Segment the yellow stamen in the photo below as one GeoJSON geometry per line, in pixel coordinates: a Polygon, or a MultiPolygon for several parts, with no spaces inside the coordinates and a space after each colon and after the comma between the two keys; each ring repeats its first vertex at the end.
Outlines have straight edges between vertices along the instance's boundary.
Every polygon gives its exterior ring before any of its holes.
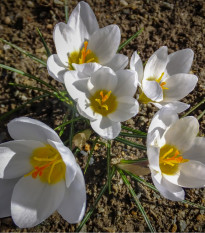
{"type": "Polygon", "coordinates": [[[169,89],[166,87],[165,88],[166,82],[161,82],[162,79],[164,75],[164,73],[163,71],[161,75],[157,80],[156,78],[156,82],[158,82],[160,86],[163,90],[165,89],[169,89]]]}

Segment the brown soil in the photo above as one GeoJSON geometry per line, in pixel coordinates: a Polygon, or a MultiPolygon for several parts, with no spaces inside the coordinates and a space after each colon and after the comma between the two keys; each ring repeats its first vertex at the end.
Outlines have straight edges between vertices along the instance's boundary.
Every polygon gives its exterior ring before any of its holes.
{"type": "MultiPolygon", "coordinates": [[[[101,27],[114,23],[120,27],[123,42],[138,30],[144,27],[144,32],[127,46],[122,52],[130,57],[135,50],[139,51],[143,61],[146,61],[154,51],[163,45],[168,46],[170,52],[190,47],[195,52],[195,56],[192,71],[199,77],[199,81],[194,91],[183,100],[193,106],[204,98],[205,72],[204,68],[205,58],[205,44],[204,40],[205,34],[205,2],[201,0],[176,1],[172,0],[163,1],[121,0],[87,0],[95,13],[101,27]]],[[[52,31],[55,24],[64,20],[64,9],[63,2],[59,0],[35,0],[31,1],[17,0],[0,0],[0,37],[5,39],[46,60],[45,52],[36,31],[36,27],[39,27],[51,51],[55,51],[52,35],[52,31]]],[[[119,175],[118,173],[113,178],[112,194],[106,193],[101,199],[94,213],[81,231],[95,232],[136,231],[149,231],[148,227],[119,175]]],[[[205,231],[205,211],[181,203],[168,201],[161,197],[150,189],[138,183],[131,181],[133,186],[151,222],[158,232],[176,231],[187,232],[200,232],[205,231]]],[[[61,122],[66,110],[65,106],[57,100],[50,97],[22,109],[4,120],[0,125],[0,142],[9,140],[6,128],[8,121],[18,116],[27,116],[39,119],[53,127],[58,126],[61,122]]],[[[25,77],[0,69],[0,114],[15,108],[29,99],[38,96],[39,92],[10,86],[8,82],[13,82],[39,86],[34,82],[25,77]]],[[[94,202],[101,188],[106,183],[106,151],[104,147],[99,147],[94,154],[94,163],[89,167],[85,177],[87,188],[87,211],[94,202]]],[[[0,63],[14,67],[35,75],[55,86],[63,87],[48,76],[46,69],[3,43],[0,43],[0,63]]],[[[78,225],[71,225],[63,220],[58,213],[54,214],[38,226],[28,229],[20,229],[14,225],[11,218],[0,219],[0,231],[4,232],[13,231],[22,231],[37,232],[48,231],[74,231],[78,225]]],[[[134,118],[125,123],[131,127],[146,131],[153,116],[157,109],[150,104],[141,106],[140,113],[134,118]]],[[[112,148],[113,160],[124,158],[134,159],[145,156],[146,153],[122,144],[115,142],[112,148]]],[[[186,189],[186,198],[192,202],[204,205],[205,201],[205,189],[186,189]]],[[[77,158],[83,170],[87,157],[78,153],[77,158]]],[[[204,136],[205,128],[205,116],[200,121],[200,136],[204,136]]],[[[76,5],[78,1],[71,0],[69,4],[69,14],[76,5]]],[[[198,116],[205,108],[201,106],[191,114],[198,116]]],[[[75,124],[76,130],[84,127],[84,123],[75,124]]],[[[62,139],[67,140],[69,130],[69,126],[62,139]]],[[[150,175],[142,177],[147,181],[152,182],[150,175]]],[[[131,139],[140,143],[145,143],[145,140],[131,139]]]]}

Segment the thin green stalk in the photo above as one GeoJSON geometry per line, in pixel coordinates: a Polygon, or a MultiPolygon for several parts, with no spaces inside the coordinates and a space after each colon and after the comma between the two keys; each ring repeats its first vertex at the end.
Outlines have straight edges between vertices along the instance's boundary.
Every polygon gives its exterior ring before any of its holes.
{"type": "Polygon", "coordinates": [[[0,116],[0,121],[1,121],[10,115],[21,109],[22,109],[27,105],[32,103],[42,98],[48,97],[50,95],[48,94],[43,94],[45,95],[41,95],[37,97],[33,98],[30,100],[21,105],[16,108],[11,110],[8,112],[7,112],[0,116]]]}
{"type": "Polygon", "coordinates": [[[119,137],[116,137],[114,140],[122,143],[129,146],[137,148],[142,150],[146,150],[147,148],[145,146],[132,142],[129,141],[119,137]]]}
{"type": "Polygon", "coordinates": [[[148,159],[146,158],[139,158],[141,159],[133,160],[123,160],[125,159],[120,160],[120,164],[131,164],[144,161],[148,161],[148,159]]]}
{"type": "MultiPolygon", "coordinates": [[[[65,114],[65,115],[63,119],[63,123],[65,123],[68,117],[70,111],[68,109],[66,113],[65,114]]],[[[63,134],[65,129],[65,126],[64,126],[62,127],[61,128],[59,134],[60,138],[63,134]]]]}
{"type": "Polygon", "coordinates": [[[67,23],[69,18],[68,15],[68,0],[66,0],[64,1],[65,11],[65,22],[67,23]]]}
{"type": "Polygon", "coordinates": [[[60,125],[54,129],[55,131],[71,123],[79,120],[83,118],[81,117],[77,117],[77,118],[70,120],[60,125]]]}
{"type": "Polygon", "coordinates": [[[119,174],[120,172],[121,177],[129,190],[131,194],[134,199],[135,203],[136,203],[138,208],[142,214],[144,219],[148,226],[150,231],[152,232],[156,232],[156,231],[152,225],[145,211],[144,210],[144,209],[139,200],[130,183],[129,182],[121,169],[118,169],[119,174]]]}
{"type": "Polygon", "coordinates": [[[124,129],[133,133],[137,135],[138,135],[146,137],[147,135],[147,133],[145,132],[143,132],[139,130],[134,129],[126,126],[122,125],[122,129],[124,129]]]}
{"type": "Polygon", "coordinates": [[[88,158],[84,172],[84,174],[85,174],[90,163],[90,160],[93,154],[93,153],[95,146],[96,145],[98,140],[99,140],[99,135],[94,141],[91,148],[88,158]]]}
{"type": "Polygon", "coordinates": [[[51,54],[51,53],[48,47],[46,42],[45,41],[43,36],[39,29],[40,28],[36,28],[37,31],[40,37],[40,39],[43,44],[46,51],[47,56],[48,58],[51,54]]]}
{"type": "MultiPolygon", "coordinates": [[[[93,213],[97,205],[103,194],[104,194],[108,187],[108,180],[101,190],[93,205],[90,209],[85,216],[76,230],[76,232],[80,232],[80,231],[85,224],[89,219],[93,213]]],[[[114,166],[113,165],[112,170],[110,175],[111,179],[115,173],[116,170],[114,166]]]]}
{"type": "Polygon", "coordinates": [[[110,154],[111,147],[111,143],[109,139],[107,142],[107,173],[108,185],[109,195],[111,192],[111,175],[110,177],[111,169],[111,164],[110,166],[111,162],[111,152],[110,154]]]}
{"type": "Polygon", "coordinates": [[[202,118],[205,113],[205,109],[197,118],[198,120],[202,118]]]}
{"type": "Polygon", "coordinates": [[[132,133],[120,132],[119,136],[127,137],[140,138],[146,138],[146,136],[144,135],[136,134],[132,133]]]}
{"type": "Polygon", "coordinates": [[[182,118],[188,115],[200,106],[205,103],[205,98],[198,103],[198,104],[193,107],[186,113],[182,116],[182,118]]]}
{"type": "Polygon", "coordinates": [[[143,28],[141,29],[132,36],[130,38],[120,45],[117,52],[119,52],[121,50],[135,38],[140,35],[143,31],[144,29],[143,28]]]}
{"type": "Polygon", "coordinates": [[[7,41],[1,38],[0,37],[0,41],[1,41],[16,49],[22,53],[29,57],[35,61],[41,64],[46,67],[47,66],[46,62],[38,58],[34,55],[30,53],[15,45],[10,42],[7,41]]]}
{"type": "Polygon", "coordinates": [[[71,151],[72,149],[72,141],[74,133],[74,123],[73,119],[75,118],[76,109],[74,108],[73,107],[72,112],[71,119],[72,121],[70,125],[69,140],[69,147],[71,151]]]}

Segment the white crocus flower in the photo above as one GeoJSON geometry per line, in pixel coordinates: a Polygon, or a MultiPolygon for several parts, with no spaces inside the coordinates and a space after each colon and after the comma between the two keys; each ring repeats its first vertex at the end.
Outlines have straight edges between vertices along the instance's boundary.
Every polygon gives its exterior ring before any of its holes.
{"type": "Polygon", "coordinates": [[[116,54],[120,43],[121,36],[119,27],[116,25],[110,25],[100,29],[98,23],[94,14],[92,10],[88,4],[84,2],[80,2],[73,11],[69,18],[67,24],[62,22],[57,24],[54,29],[53,36],[54,41],[57,53],[52,55],[48,58],[47,65],[48,73],[55,79],[60,82],[63,82],[63,76],[66,71],[74,69],[73,63],[78,64],[82,64],[87,63],[94,62],[110,67],[114,70],[124,69],[128,63],[128,57],[124,55],[120,54],[116,54]]]}
{"type": "Polygon", "coordinates": [[[49,127],[45,124],[39,121],[25,117],[13,119],[8,125],[8,130],[10,135],[14,140],[0,144],[0,217],[6,217],[11,215],[16,225],[22,228],[27,227],[32,227],[40,223],[50,216],[56,209],[62,217],[70,223],[76,223],[80,221],[84,215],[86,203],[86,194],[84,178],[80,168],[76,162],[72,153],[68,148],[64,146],[57,134],[49,127]]]}
{"type": "Polygon", "coordinates": [[[130,65],[131,70],[135,70],[138,74],[138,77],[141,89],[141,92],[139,96],[139,102],[146,103],[152,102],[156,107],[160,108],[163,106],[168,104],[170,107],[174,107],[177,112],[179,113],[187,109],[189,105],[179,101],[191,92],[194,88],[198,80],[196,76],[192,74],[188,74],[190,70],[192,63],[194,54],[191,49],[184,49],[173,53],[168,55],[167,47],[163,46],[158,49],[149,59],[147,62],[143,73],[143,65],[141,60],[137,52],[134,52],[131,58],[130,65]]]}
{"type": "Polygon", "coordinates": [[[156,113],[152,121],[148,131],[147,144],[147,151],[153,182],[156,187],[165,198],[175,201],[179,201],[184,200],[185,193],[182,187],[189,188],[199,188],[205,186],[205,138],[197,137],[199,130],[199,125],[197,119],[190,116],[179,119],[177,113],[169,107],[164,107],[156,113]]]}
{"type": "Polygon", "coordinates": [[[121,126],[120,122],[125,121],[136,115],[138,113],[139,107],[138,102],[133,97],[137,88],[136,72],[129,70],[121,70],[114,72],[110,67],[102,67],[98,64],[93,63],[89,65],[75,65],[76,71],[67,72],[65,75],[65,83],[67,91],[73,99],[77,101],[77,108],[79,113],[86,118],[90,120],[91,126],[100,136],[106,139],[112,139],[118,136],[121,130],[121,126]]]}

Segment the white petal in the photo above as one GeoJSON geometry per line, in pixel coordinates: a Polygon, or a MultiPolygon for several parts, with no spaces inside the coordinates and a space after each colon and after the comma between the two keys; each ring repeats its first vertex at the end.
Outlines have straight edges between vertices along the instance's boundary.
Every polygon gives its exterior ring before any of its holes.
{"type": "Polygon", "coordinates": [[[54,141],[61,142],[60,138],[54,130],[42,122],[37,120],[26,117],[18,117],[20,118],[16,118],[8,123],[8,130],[10,135],[13,139],[17,139],[34,140],[44,142],[46,143],[48,138],[49,139],[54,140],[54,141]]]}
{"type": "Polygon", "coordinates": [[[167,180],[168,180],[174,184],[184,187],[189,188],[199,188],[205,186],[205,165],[200,162],[192,160],[188,160],[190,161],[180,164],[180,172],[172,176],[168,176],[168,175],[165,176],[167,180]]]}
{"type": "Polygon", "coordinates": [[[111,120],[115,122],[120,122],[125,121],[131,118],[137,114],[139,110],[139,105],[136,99],[133,98],[129,96],[123,96],[125,97],[120,97],[116,99],[118,106],[117,104],[117,109],[112,113],[109,114],[108,117],[111,120]]]}
{"type": "Polygon", "coordinates": [[[159,102],[163,100],[163,91],[161,87],[158,82],[154,81],[149,81],[145,79],[143,79],[142,86],[143,91],[147,97],[153,101],[159,102]]]}
{"type": "Polygon", "coordinates": [[[150,57],[145,67],[144,74],[144,79],[151,78],[156,78],[154,79],[160,78],[161,75],[165,70],[168,60],[167,48],[166,46],[162,46],[150,57]]]}
{"type": "Polygon", "coordinates": [[[177,112],[175,113],[180,113],[186,110],[190,107],[190,105],[179,101],[167,102],[161,101],[163,102],[157,103],[153,103],[156,107],[160,109],[165,106],[169,108],[169,107],[173,109],[175,111],[177,112]]]}
{"type": "Polygon", "coordinates": [[[91,63],[77,64],[74,63],[72,64],[76,71],[77,70],[78,72],[82,72],[85,76],[86,77],[88,78],[89,77],[96,71],[103,66],[99,64],[94,62],[95,63],[89,62],[91,63]]]}
{"type": "Polygon", "coordinates": [[[57,211],[58,211],[63,218],[67,221],[72,224],[77,223],[82,220],[83,217],[85,212],[86,202],[86,193],[84,177],[81,170],[79,166],[78,167],[77,172],[75,178],[72,183],[68,189],[66,189],[65,195],[63,200],[57,211]]]}
{"type": "Polygon", "coordinates": [[[180,201],[184,200],[185,195],[184,190],[180,187],[171,183],[163,177],[162,176],[161,183],[160,183],[156,180],[153,174],[152,175],[152,179],[154,184],[159,191],[162,196],[170,200],[175,201],[180,201]]]}
{"type": "Polygon", "coordinates": [[[114,71],[111,69],[107,67],[103,67],[99,69],[94,73],[93,73],[92,77],[89,79],[88,84],[88,88],[89,92],[93,95],[97,92],[95,91],[103,90],[112,91],[112,93],[115,89],[117,85],[118,80],[116,75],[114,71]]]}
{"type": "Polygon", "coordinates": [[[124,96],[128,96],[133,97],[135,94],[137,89],[138,81],[136,74],[137,73],[131,70],[119,70],[121,71],[117,71],[116,74],[118,79],[118,83],[116,89],[115,87],[114,95],[120,97],[124,96]]]}
{"type": "Polygon", "coordinates": [[[159,163],[159,157],[160,149],[159,147],[155,147],[153,146],[147,145],[147,154],[149,162],[149,166],[150,168],[155,170],[156,171],[160,172],[159,163]]]}
{"type": "Polygon", "coordinates": [[[193,142],[192,146],[188,150],[183,153],[183,157],[186,159],[190,159],[192,160],[199,161],[205,164],[205,138],[203,137],[196,137],[194,141],[193,142]]]}
{"type": "Polygon", "coordinates": [[[118,122],[114,122],[109,119],[106,117],[102,117],[101,121],[100,119],[95,121],[91,121],[91,126],[96,133],[99,134],[102,138],[109,139],[113,139],[118,136],[121,130],[121,124],[118,122]]]}
{"type": "Polygon", "coordinates": [[[104,65],[109,67],[115,71],[122,70],[128,65],[128,57],[122,54],[115,54],[114,56],[108,63],[104,64],[104,65]]]}
{"type": "Polygon", "coordinates": [[[194,142],[195,139],[199,131],[199,124],[196,118],[195,118],[191,116],[187,116],[189,117],[182,118],[178,120],[170,126],[164,134],[164,137],[166,141],[166,144],[171,145],[173,145],[182,153],[190,148],[194,142]]]}
{"type": "Polygon", "coordinates": [[[67,71],[67,67],[61,62],[57,54],[54,54],[50,56],[47,61],[47,69],[50,76],[56,80],[62,83],[64,82],[64,81],[63,77],[66,71],[67,71]]]}
{"type": "Polygon", "coordinates": [[[174,75],[165,79],[167,89],[164,90],[164,101],[166,102],[170,101],[179,100],[183,98],[189,94],[194,88],[196,85],[198,80],[197,76],[190,74],[178,74],[174,75]]]}
{"type": "Polygon", "coordinates": [[[142,61],[140,57],[137,53],[138,52],[134,52],[131,58],[130,63],[130,69],[136,71],[138,75],[139,82],[142,83],[143,75],[143,66],[142,61]]]}
{"type": "Polygon", "coordinates": [[[99,60],[99,62],[100,64],[104,65],[107,63],[113,58],[117,51],[120,43],[121,36],[119,27],[116,25],[109,25],[94,32],[90,38],[88,45],[88,49],[89,49],[96,55],[99,60]]]}
{"type": "Polygon", "coordinates": [[[61,181],[54,185],[50,185],[46,183],[41,182],[40,179],[34,179],[30,176],[27,176],[20,179],[16,184],[14,188],[11,200],[11,210],[12,218],[16,225],[22,228],[32,227],[40,223],[50,216],[59,206],[63,199],[65,192],[65,182],[61,181]]]}
{"type": "Polygon", "coordinates": [[[72,12],[70,16],[67,25],[74,30],[79,30],[79,34],[82,33],[86,36],[92,35],[95,31],[99,29],[98,23],[94,13],[90,7],[86,2],[81,1],[75,8],[72,12]]]}
{"type": "Polygon", "coordinates": [[[49,140],[49,144],[57,150],[60,154],[64,163],[65,163],[66,167],[66,175],[65,173],[66,181],[66,187],[68,188],[73,181],[75,177],[77,170],[77,164],[75,158],[73,154],[68,147],[64,146],[63,143],[60,143],[49,140]]]}
{"type": "Polygon", "coordinates": [[[11,198],[13,190],[13,189],[15,185],[18,180],[19,179],[0,179],[0,218],[2,218],[7,217],[11,215],[11,198]]]}
{"type": "Polygon", "coordinates": [[[33,168],[31,164],[30,163],[29,159],[32,155],[33,150],[39,147],[44,147],[45,145],[37,141],[24,140],[21,140],[17,141],[12,141],[0,144],[0,178],[11,179],[19,177],[24,175],[30,172],[33,168]]]}
{"type": "Polygon", "coordinates": [[[175,74],[182,73],[189,73],[191,66],[193,61],[194,53],[191,49],[184,49],[173,53],[167,56],[169,61],[166,68],[167,72],[170,76],[175,74]]]}

